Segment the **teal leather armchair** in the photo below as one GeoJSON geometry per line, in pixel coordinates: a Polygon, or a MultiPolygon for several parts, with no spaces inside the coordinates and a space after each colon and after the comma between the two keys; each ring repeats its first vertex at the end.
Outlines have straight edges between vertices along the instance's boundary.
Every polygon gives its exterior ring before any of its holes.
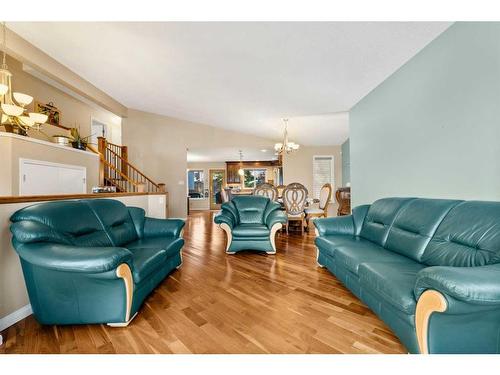
{"type": "Polygon", "coordinates": [[[374,311],[395,333],[411,353],[500,353],[500,202],[490,202],[405,198],[388,198],[379,200],[368,206],[361,206],[354,209],[352,215],[338,218],[318,219],[314,221],[318,235],[315,241],[318,249],[318,263],[329,270],[374,311]]]}
{"type": "Polygon", "coordinates": [[[270,254],[276,254],[275,236],[277,232],[287,220],[285,213],[281,209],[279,203],[273,202],[269,198],[261,196],[238,196],[233,198],[230,202],[223,203],[221,207],[221,212],[214,217],[214,222],[218,224],[225,232],[227,236],[227,240],[226,253],[233,254],[239,251],[245,250],[264,251],[270,254]]]}
{"type": "Polygon", "coordinates": [[[184,242],[182,236],[183,220],[164,220],[145,217],[145,212],[141,208],[127,207],[118,201],[107,199],[93,200],[65,201],[42,203],[21,209],[12,215],[10,229],[13,235],[12,243],[19,256],[33,312],[37,320],[43,324],[73,324],[106,323],[112,326],[126,326],[133,319],[147,295],[173,270],[181,266],[182,260],[181,252],[184,242]]]}

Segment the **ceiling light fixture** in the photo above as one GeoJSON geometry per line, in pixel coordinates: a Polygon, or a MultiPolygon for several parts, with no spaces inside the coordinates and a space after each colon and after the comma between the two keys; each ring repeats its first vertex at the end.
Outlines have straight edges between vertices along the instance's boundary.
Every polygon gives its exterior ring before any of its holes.
{"type": "Polygon", "coordinates": [[[0,125],[3,125],[8,132],[14,132],[14,128],[18,134],[27,135],[27,130],[31,129],[40,130],[41,125],[47,121],[47,115],[36,113],[28,113],[25,107],[33,101],[32,96],[18,92],[12,92],[12,74],[8,69],[6,62],[6,25],[3,21],[2,28],[2,63],[0,67],[0,108],[1,120],[0,125]]]}
{"type": "Polygon", "coordinates": [[[239,167],[238,173],[241,177],[242,175],[243,177],[244,173],[243,167],[242,160],[243,155],[241,150],[239,150],[239,161],[240,159],[239,165],[240,169],[239,167]]]}
{"type": "Polygon", "coordinates": [[[275,150],[278,155],[281,154],[285,154],[283,153],[289,154],[293,152],[298,150],[300,146],[297,144],[288,140],[288,132],[287,127],[288,123],[288,119],[284,118],[283,120],[284,124],[284,133],[283,142],[281,143],[276,143],[274,147],[275,150]]]}

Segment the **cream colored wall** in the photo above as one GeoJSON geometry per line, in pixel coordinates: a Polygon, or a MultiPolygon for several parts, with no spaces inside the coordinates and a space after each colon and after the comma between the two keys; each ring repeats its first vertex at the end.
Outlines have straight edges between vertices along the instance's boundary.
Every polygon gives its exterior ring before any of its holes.
{"type": "Polygon", "coordinates": [[[298,182],[303,184],[312,195],[313,187],[313,156],[330,155],[334,155],[334,171],[335,183],[332,194],[332,203],[329,208],[328,216],[335,216],[338,206],[335,201],[334,196],[334,192],[338,187],[342,186],[342,164],[341,146],[301,146],[298,152],[283,156],[283,176],[285,185],[294,182],[298,182]]]}
{"type": "Polygon", "coordinates": [[[7,28],[7,53],[21,62],[29,64],[31,67],[53,81],[70,89],[76,93],[106,109],[107,110],[120,116],[126,116],[127,112],[127,108],[105,93],[50,56],[7,28]]]}
{"type": "Polygon", "coordinates": [[[186,185],[187,153],[187,148],[215,147],[231,147],[238,146],[266,148],[272,147],[274,143],[269,140],[254,136],[225,130],[206,125],[198,124],[169,117],[129,109],[127,118],[123,119],[122,130],[122,140],[129,148],[129,160],[146,174],[156,181],[165,183],[170,197],[170,217],[186,217],[187,213],[186,199],[187,195],[186,185]]]}
{"type": "MultiPolygon", "coordinates": [[[[26,288],[18,256],[11,244],[11,235],[9,229],[9,218],[13,213],[22,208],[31,205],[36,204],[36,202],[30,202],[27,203],[0,204],[0,331],[6,328],[6,324],[10,320],[8,316],[29,304],[26,288]]],[[[166,214],[165,195],[142,195],[138,196],[129,196],[113,198],[122,202],[128,206],[140,207],[146,210],[147,216],[159,218],[165,218],[166,214]]]]}
{"type": "MultiPolygon", "coordinates": [[[[225,162],[191,162],[187,164],[188,170],[204,170],[204,185],[205,189],[209,189],[209,171],[212,169],[221,169],[226,170],[226,166],[225,162]]],[[[194,211],[199,210],[210,210],[210,203],[209,198],[189,198],[189,208],[194,211]]]]}
{"type": "Polygon", "coordinates": [[[26,137],[14,136],[8,133],[0,133],[0,155],[2,155],[2,168],[0,176],[0,196],[15,196],[19,195],[19,159],[22,158],[71,165],[82,166],[86,168],[87,193],[91,192],[92,187],[98,185],[99,157],[95,154],[69,148],[58,147],[57,145],[35,142],[26,137]]]}
{"type": "MultiPolygon", "coordinates": [[[[80,126],[82,136],[90,135],[91,117],[110,126],[112,133],[116,134],[113,140],[118,140],[120,135],[121,118],[108,111],[97,106],[92,106],[79,100],[39,79],[24,71],[20,62],[9,57],[8,62],[9,69],[13,75],[12,82],[14,92],[19,91],[34,97],[36,101],[40,102],[44,104],[51,102],[61,111],[61,125],[68,127],[80,126]]],[[[49,125],[44,125],[42,130],[50,136],[56,134],[69,134],[64,129],[49,125]]],[[[47,138],[41,134],[33,131],[29,135],[40,139],[47,140],[47,138]]],[[[28,106],[28,111],[33,111],[34,102],[28,106]]]]}

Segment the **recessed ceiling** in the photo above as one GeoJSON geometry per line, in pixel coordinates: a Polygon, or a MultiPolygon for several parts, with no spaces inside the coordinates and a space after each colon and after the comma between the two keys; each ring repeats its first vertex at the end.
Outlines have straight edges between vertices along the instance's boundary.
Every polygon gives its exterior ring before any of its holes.
{"type": "Polygon", "coordinates": [[[216,148],[199,148],[189,149],[187,153],[187,162],[216,162],[235,161],[239,161],[239,152],[241,149],[242,155],[242,161],[260,161],[277,160],[277,157],[274,153],[273,149],[264,146],[261,148],[240,148],[236,147],[216,148]]]}
{"type": "Polygon", "coordinates": [[[294,141],[307,145],[325,145],[342,143],[347,138],[348,126],[346,114],[358,101],[394,72],[449,26],[448,22],[255,22],[247,23],[196,22],[186,23],[165,22],[145,23],[66,23],[55,22],[51,23],[9,23],[8,27],[128,107],[252,134],[279,141],[282,130],[281,117],[290,117],[289,132],[294,141]]]}

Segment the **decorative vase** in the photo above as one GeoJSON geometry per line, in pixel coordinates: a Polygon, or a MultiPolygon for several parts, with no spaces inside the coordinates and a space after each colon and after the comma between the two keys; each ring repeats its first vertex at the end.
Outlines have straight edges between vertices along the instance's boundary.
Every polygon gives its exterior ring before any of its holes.
{"type": "Polygon", "coordinates": [[[70,142],[72,143],[73,148],[85,151],[87,147],[87,143],[86,143],[79,141],[70,142]]]}

